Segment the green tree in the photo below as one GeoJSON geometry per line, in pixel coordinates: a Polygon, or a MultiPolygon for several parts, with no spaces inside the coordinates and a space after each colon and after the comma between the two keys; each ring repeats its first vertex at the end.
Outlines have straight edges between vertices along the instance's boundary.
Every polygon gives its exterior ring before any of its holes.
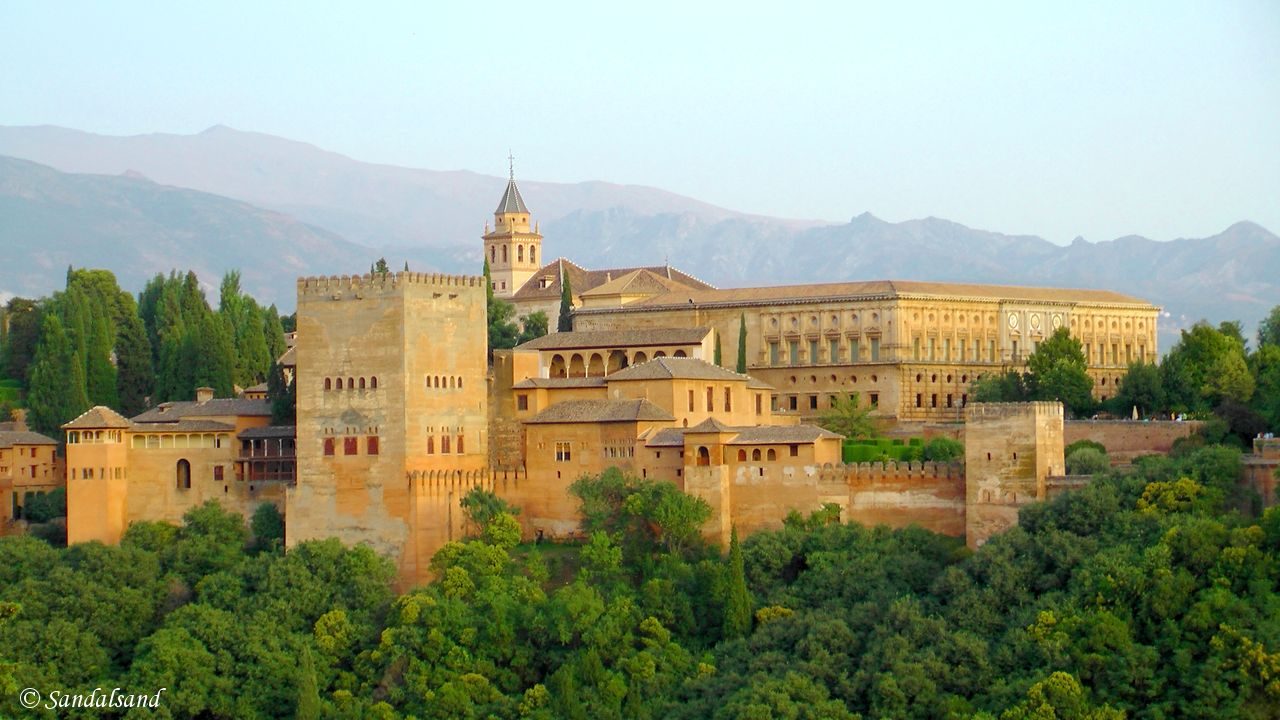
{"type": "Polygon", "coordinates": [[[1266,346],[1280,346],[1280,304],[1271,309],[1267,317],[1260,322],[1258,329],[1258,348],[1260,349],[1266,346]]]}
{"type": "Polygon", "coordinates": [[[267,393],[271,402],[272,412],[271,425],[296,425],[296,391],[295,382],[287,382],[282,366],[272,362],[270,371],[268,375],[268,384],[267,393]]]}
{"type": "Polygon", "coordinates": [[[1066,327],[1058,329],[1029,356],[1027,361],[1028,369],[1035,380],[1036,398],[1042,400],[1059,400],[1068,411],[1078,415],[1088,412],[1095,404],[1092,397],[1093,380],[1088,374],[1081,342],[1072,336],[1066,327]]]}
{"type": "Polygon", "coordinates": [[[284,330],[281,318],[274,304],[264,312],[264,336],[271,361],[276,362],[288,350],[284,335],[284,330]]]}
{"type": "Polygon", "coordinates": [[[521,319],[521,328],[519,336],[517,340],[517,344],[521,344],[544,336],[548,333],[549,319],[545,311],[540,310],[529,314],[521,319]]]}
{"type": "Polygon", "coordinates": [[[371,267],[371,274],[384,276],[389,273],[389,267],[385,259],[386,258],[379,258],[371,267]]]}
{"type": "Polygon", "coordinates": [[[253,514],[250,523],[250,530],[256,546],[262,550],[282,549],[285,537],[285,520],[277,507],[272,503],[267,502],[259,505],[253,514]]]}
{"type": "Polygon", "coordinates": [[[937,462],[948,462],[964,459],[965,448],[963,443],[946,437],[935,437],[923,446],[923,460],[937,462]]]}
{"type": "Polygon", "coordinates": [[[738,336],[737,361],[736,372],[744,374],[747,372],[747,351],[746,347],[747,339],[747,331],[745,323],[745,313],[740,313],[740,324],[738,336]]]}
{"type": "Polygon", "coordinates": [[[572,331],[573,326],[572,321],[572,292],[569,274],[562,269],[561,274],[562,287],[557,330],[560,332],[565,332],[572,331]]]}
{"type": "Polygon", "coordinates": [[[1140,417],[1147,417],[1164,411],[1168,408],[1159,367],[1151,363],[1136,362],[1129,365],[1125,375],[1120,381],[1119,388],[1111,407],[1120,415],[1127,415],[1135,406],[1140,417]]]}
{"type": "Polygon", "coordinates": [[[713,363],[717,366],[722,366],[722,351],[719,333],[713,330],[714,336],[713,363]]]}
{"type": "Polygon", "coordinates": [[[8,377],[22,381],[28,377],[28,368],[34,358],[39,339],[43,313],[40,305],[34,301],[16,297],[9,300],[6,306],[5,318],[8,324],[3,351],[3,368],[8,377]]]}
{"type": "Polygon", "coordinates": [[[56,313],[46,313],[43,320],[40,340],[30,370],[27,401],[30,425],[39,432],[56,437],[61,435],[60,426],[87,410],[90,404],[86,395],[82,362],[76,354],[56,313]]]}
{"type": "Polygon", "coordinates": [[[115,335],[106,314],[99,314],[93,322],[94,329],[90,336],[86,364],[86,392],[90,405],[102,405],[115,408],[120,408],[117,367],[111,363],[115,340],[115,335]]]}
{"type": "Polygon", "coordinates": [[[723,628],[723,633],[726,640],[747,636],[751,630],[753,613],[752,600],[746,582],[744,561],[735,526],[731,530],[723,628]]]}
{"type": "Polygon", "coordinates": [[[859,394],[855,392],[837,396],[829,409],[820,416],[818,424],[825,429],[851,439],[871,438],[879,435],[871,415],[871,407],[861,407],[859,394]]]}
{"type": "Polygon", "coordinates": [[[1260,414],[1271,429],[1280,430],[1280,345],[1272,344],[1264,344],[1250,357],[1250,364],[1255,382],[1255,390],[1252,407],[1260,414]]]}
{"type": "Polygon", "coordinates": [[[519,329],[514,320],[516,310],[514,305],[494,295],[488,259],[486,258],[484,265],[484,274],[486,289],[487,305],[488,351],[491,360],[493,350],[513,348],[517,343],[519,338],[519,329]]]}
{"type": "Polygon", "coordinates": [[[1110,466],[1109,459],[1105,453],[1090,447],[1081,447],[1066,455],[1065,462],[1067,473],[1073,475],[1092,475],[1107,470],[1110,466]]]}
{"type": "Polygon", "coordinates": [[[974,402],[992,403],[1005,402],[1022,402],[1031,399],[1032,394],[1028,377],[1014,371],[1010,370],[1002,374],[984,375],[974,382],[971,388],[971,394],[974,402]]]}
{"type": "Polygon", "coordinates": [[[317,684],[316,671],[309,646],[303,646],[297,673],[297,700],[295,716],[296,720],[319,720],[322,715],[322,705],[317,684]]]}
{"type": "Polygon", "coordinates": [[[136,313],[130,312],[118,328],[115,349],[118,410],[128,418],[146,410],[148,397],[154,392],[155,375],[152,363],[152,352],[144,324],[136,313]]]}
{"type": "Polygon", "coordinates": [[[1253,378],[1244,359],[1244,350],[1239,341],[1202,321],[1182,332],[1179,342],[1171,349],[1161,366],[1162,380],[1172,410],[1202,412],[1207,411],[1226,398],[1248,403],[1254,391],[1253,378]]]}

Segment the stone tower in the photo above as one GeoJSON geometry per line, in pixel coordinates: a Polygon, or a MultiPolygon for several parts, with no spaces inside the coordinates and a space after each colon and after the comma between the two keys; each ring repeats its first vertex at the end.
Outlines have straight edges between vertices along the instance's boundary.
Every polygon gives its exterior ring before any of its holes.
{"type": "Polygon", "coordinates": [[[483,238],[495,297],[510,298],[540,267],[542,238],[536,226],[530,227],[530,213],[523,200],[514,179],[514,172],[512,163],[508,184],[495,212],[494,225],[492,229],[486,224],[483,238]]]}
{"type": "Polygon", "coordinates": [[[1047,498],[1047,477],[1064,474],[1064,411],[1061,403],[1054,401],[1018,403],[974,403],[965,408],[966,542],[972,548],[980,547],[991,536],[1017,525],[1019,508],[1023,505],[1047,498]]]}
{"type": "Polygon", "coordinates": [[[287,545],[333,536],[352,546],[363,542],[397,560],[402,585],[425,579],[430,556],[449,536],[457,511],[454,493],[442,505],[418,491],[409,479],[430,472],[476,473],[484,469],[487,459],[486,296],[482,278],[402,272],[351,277],[303,278],[297,283],[297,484],[287,493],[287,545]]]}

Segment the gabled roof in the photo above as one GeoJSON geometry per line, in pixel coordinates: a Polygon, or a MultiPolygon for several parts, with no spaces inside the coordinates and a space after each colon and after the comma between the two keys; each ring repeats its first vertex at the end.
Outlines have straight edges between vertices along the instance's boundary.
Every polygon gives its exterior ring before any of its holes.
{"type": "Polygon", "coordinates": [[[608,385],[605,377],[582,377],[580,378],[527,378],[513,385],[513,389],[547,388],[551,389],[562,388],[591,388],[596,387],[603,388],[608,385]]]}
{"type": "Polygon", "coordinates": [[[127,428],[132,427],[132,422],[107,406],[95,406],[69,422],[61,426],[63,430],[78,429],[104,429],[127,428]]]}
{"type": "Polygon", "coordinates": [[[230,424],[208,420],[192,420],[181,419],[169,422],[152,422],[136,424],[132,429],[136,432],[227,432],[236,429],[230,424]]]}
{"type": "Polygon", "coordinates": [[[660,275],[648,268],[639,268],[623,274],[596,287],[579,293],[584,298],[615,295],[652,295],[676,291],[687,288],[687,286],[675,280],[660,275]]]}
{"type": "Polygon", "coordinates": [[[50,438],[39,433],[28,431],[4,431],[0,433],[0,449],[5,449],[10,448],[16,445],[56,445],[58,442],[50,438]]]}
{"type": "Polygon", "coordinates": [[[809,443],[821,439],[842,439],[843,436],[812,425],[792,425],[788,426],[764,426],[737,428],[738,435],[727,443],[731,445],[757,444],[809,443]]]}
{"type": "Polygon", "coordinates": [[[713,417],[709,417],[701,422],[684,430],[687,433],[732,433],[739,432],[742,428],[736,428],[728,425],[720,421],[713,417]]]}
{"type": "Polygon", "coordinates": [[[511,178],[496,210],[494,214],[513,213],[521,213],[528,214],[529,211],[524,202],[513,178],[511,178]]]}
{"type": "MultiPolygon", "coordinates": [[[[1139,298],[1108,290],[1052,288],[959,283],[889,280],[720,289],[716,288],[679,290],[639,300],[624,307],[630,310],[694,306],[723,306],[800,303],[818,300],[836,301],[913,296],[1044,302],[1085,302],[1132,305],[1151,307],[1150,303],[1139,298]]],[[[618,312],[618,307],[602,310],[584,309],[577,312],[618,312]]]]}
{"type": "Polygon", "coordinates": [[[749,376],[731,371],[699,359],[689,358],[660,357],[621,370],[608,376],[609,381],[651,380],[658,379],[697,379],[744,382],[750,380],[749,376]]]}
{"type": "Polygon", "coordinates": [[[659,430],[646,440],[646,447],[684,447],[684,436],[685,428],[664,428],[659,430]]]}
{"type": "Polygon", "coordinates": [[[675,283],[674,290],[679,291],[684,288],[699,290],[714,289],[711,285],[668,265],[637,268],[622,268],[587,270],[564,258],[558,258],[536,271],[529,280],[514,293],[511,301],[543,300],[559,298],[562,292],[561,275],[568,275],[572,292],[577,296],[637,270],[647,270],[661,278],[665,278],[675,283]],[[546,288],[541,286],[542,278],[551,278],[546,288]]]}
{"type": "Polygon", "coordinates": [[[544,350],[635,347],[642,346],[671,346],[700,344],[709,332],[710,328],[701,327],[697,328],[665,328],[559,332],[548,334],[521,344],[516,348],[523,350],[544,350]]]}
{"type": "Polygon", "coordinates": [[[181,419],[216,416],[220,417],[237,416],[260,417],[272,415],[271,401],[266,399],[226,398],[210,399],[202,403],[197,401],[176,401],[163,403],[132,418],[134,423],[171,422],[181,419]]]}
{"type": "Polygon", "coordinates": [[[296,360],[295,345],[290,345],[286,351],[277,359],[277,364],[282,367],[296,367],[296,360]]]}
{"type": "Polygon", "coordinates": [[[552,405],[525,422],[537,424],[548,423],[627,422],[650,421],[673,421],[674,417],[662,408],[647,400],[641,399],[631,400],[576,400],[563,402],[552,405]]]}

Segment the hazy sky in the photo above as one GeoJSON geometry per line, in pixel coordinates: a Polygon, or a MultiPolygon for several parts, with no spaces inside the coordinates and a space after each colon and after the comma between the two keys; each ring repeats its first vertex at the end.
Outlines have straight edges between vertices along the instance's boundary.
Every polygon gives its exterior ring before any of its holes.
{"type": "Polygon", "coordinates": [[[558,181],[604,180],[656,186],[734,209],[770,215],[843,221],[866,210],[891,221],[934,215],[982,228],[1069,242],[1076,234],[1097,241],[1135,232],[1158,239],[1211,235],[1244,218],[1280,233],[1280,2],[835,3],[503,3],[63,2],[4,0],[0,4],[0,125],[53,124],[108,134],[193,133],[218,123],[307,141],[356,158],[419,167],[505,174],[508,146],[515,150],[519,177],[558,181]]]}

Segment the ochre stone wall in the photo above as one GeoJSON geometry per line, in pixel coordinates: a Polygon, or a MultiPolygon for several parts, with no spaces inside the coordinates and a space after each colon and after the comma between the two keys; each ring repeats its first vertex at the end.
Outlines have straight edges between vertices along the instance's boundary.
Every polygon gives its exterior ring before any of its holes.
{"type": "Polygon", "coordinates": [[[1193,435],[1204,425],[1198,421],[1173,422],[1167,421],[1067,421],[1065,425],[1064,441],[1066,445],[1085,439],[1101,443],[1105,447],[1112,462],[1127,462],[1138,456],[1149,454],[1167,454],[1176,440],[1193,435]]]}

